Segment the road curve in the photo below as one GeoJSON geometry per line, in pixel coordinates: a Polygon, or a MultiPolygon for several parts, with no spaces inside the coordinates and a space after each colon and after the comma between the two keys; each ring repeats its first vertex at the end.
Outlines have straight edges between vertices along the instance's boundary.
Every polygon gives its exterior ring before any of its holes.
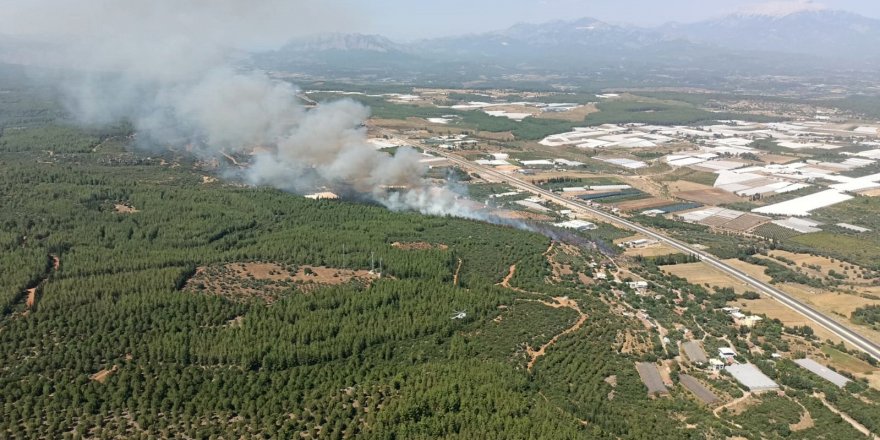
{"type": "Polygon", "coordinates": [[[876,359],[880,361],[880,345],[866,338],[797,300],[784,292],[745,273],[702,251],[643,226],[590,206],[582,202],[571,200],[510,175],[501,173],[496,170],[476,164],[451,153],[435,148],[420,146],[421,148],[446,158],[457,165],[503,181],[512,186],[541,196],[556,203],[569,208],[584,211],[605,221],[642,234],[679,250],[696,256],[706,263],[768,295],[804,316],[876,359]]]}

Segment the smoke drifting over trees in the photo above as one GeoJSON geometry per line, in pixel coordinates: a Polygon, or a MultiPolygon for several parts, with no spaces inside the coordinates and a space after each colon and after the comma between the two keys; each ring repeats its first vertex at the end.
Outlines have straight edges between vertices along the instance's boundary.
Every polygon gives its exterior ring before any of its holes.
{"type": "Polygon", "coordinates": [[[470,215],[456,203],[456,195],[451,191],[429,187],[422,179],[425,171],[416,152],[404,148],[392,157],[366,144],[366,133],[360,124],[370,115],[367,108],[352,101],[339,101],[307,112],[297,101],[295,87],[256,71],[248,71],[235,61],[238,49],[283,43],[300,24],[303,32],[315,31],[314,26],[326,25],[325,29],[344,23],[347,17],[321,8],[320,2],[284,1],[187,0],[183,1],[38,0],[27,4],[7,6],[11,13],[1,20],[11,32],[29,33],[59,50],[45,54],[34,54],[32,62],[59,66],[72,72],[61,86],[70,111],[84,123],[103,124],[123,120],[132,121],[138,133],[139,144],[150,148],[190,145],[197,154],[212,156],[225,152],[248,152],[261,147],[254,161],[240,176],[249,183],[300,192],[324,185],[375,199],[394,209],[413,209],[434,214],[470,215]],[[409,188],[403,192],[389,195],[385,189],[390,186],[409,188]]]}

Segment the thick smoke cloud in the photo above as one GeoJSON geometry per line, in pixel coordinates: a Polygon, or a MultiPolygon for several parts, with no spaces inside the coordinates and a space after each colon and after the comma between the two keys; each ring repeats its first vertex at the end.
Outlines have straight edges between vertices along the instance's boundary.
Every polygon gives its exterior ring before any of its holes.
{"type": "Polygon", "coordinates": [[[361,123],[370,116],[367,108],[350,100],[327,104],[307,112],[298,102],[292,85],[269,78],[266,74],[241,68],[236,55],[249,48],[277,46],[293,36],[292,28],[300,32],[327,31],[346,24],[345,12],[314,1],[265,0],[259,1],[231,0],[0,0],[4,13],[0,19],[4,32],[37,38],[60,50],[35,56],[32,62],[60,66],[74,73],[61,86],[72,113],[84,123],[102,124],[128,119],[135,125],[141,147],[158,148],[188,146],[197,154],[212,156],[259,151],[246,169],[235,173],[250,184],[271,186],[300,193],[322,186],[378,200],[393,209],[415,209],[427,213],[475,217],[458,203],[455,193],[427,185],[422,178],[425,171],[416,152],[403,148],[393,157],[375,150],[367,141],[361,123]],[[388,191],[388,187],[405,188],[400,191],[388,191]]]}

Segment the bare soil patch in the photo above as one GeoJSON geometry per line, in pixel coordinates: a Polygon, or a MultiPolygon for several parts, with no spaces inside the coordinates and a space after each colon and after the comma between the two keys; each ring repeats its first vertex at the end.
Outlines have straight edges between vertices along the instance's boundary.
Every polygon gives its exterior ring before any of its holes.
{"type": "Polygon", "coordinates": [[[36,303],[36,294],[37,288],[35,287],[36,288],[27,289],[27,293],[26,306],[29,309],[33,309],[36,303]]]}
{"type": "Polygon", "coordinates": [[[869,190],[861,192],[860,193],[861,195],[869,197],[876,197],[880,196],[880,189],[871,189],[873,190],[869,190]]]}
{"type": "Polygon", "coordinates": [[[735,203],[743,200],[734,194],[720,189],[713,188],[694,191],[682,191],[674,193],[674,196],[681,199],[695,202],[707,205],[715,205],[729,203],[735,203]]]}
{"type": "Polygon", "coordinates": [[[663,271],[687,280],[692,284],[715,286],[725,288],[732,288],[738,293],[742,293],[747,290],[747,286],[740,282],[734,280],[724,273],[705,263],[701,262],[696,263],[682,264],[666,266],[660,267],[663,271]]]}
{"type": "Polygon", "coordinates": [[[629,248],[624,251],[624,255],[629,256],[654,257],[667,255],[678,254],[680,251],[662,243],[658,243],[646,247],[638,248],[629,248]]]}
{"type": "Polygon", "coordinates": [[[524,211],[498,210],[493,212],[500,217],[505,218],[519,220],[531,220],[539,222],[546,222],[551,221],[554,219],[547,215],[524,211]]]}
{"type": "Polygon", "coordinates": [[[807,318],[779,302],[771,298],[763,296],[756,300],[739,300],[729,303],[731,306],[742,307],[747,311],[753,314],[762,314],[767,316],[772,319],[779,319],[785,326],[810,326],[814,331],[816,336],[821,340],[829,339],[835,343],[842,342],[840,338],[807,318]]]}
{"type": "Polygon", "coordinates": [[[707,185],[685,180],[676,180],[674,181],[664,182],[670,192],[674,193],[677,192],[699,191],[706,190],[710,190],[714,188],[707,185]]]}
{"type": "Polygon", "coordinates": [[[551,267],[551,277],[553,282],[561,282],[564,277],[574,275],[575,273],[571,265],[564,261],[560,261],[560,255],[568,257],[579,257],[582,253],[574,246],[563,243],[559,243],[558,248],[556,242],[552,242],[548,249],[543,254],[547,260],[551,267]]]}
{"type": "Polygon", "coordinates": [[[492,140],[496,141],[507,142],[511,142],[517,140],[513,133],[508,131],[504,132],[498,132],[480,131],[476,133],[475,137],[482,139],[492,140]]]}
{"type": "Polygon", "coordinates": [[[576,122],[585,120],[588,115],[595,113],[599,111],[594,104],[587,104],[565,112],[542,112],[536,117],[542,119],[552,119],[570,121],[576,122]]]}
{"type": "Polygon", "coordinates": [[[105,369],[101,370],[96,373],[91,375],[90,378],[92,380],[104,384],[108,378],[118,370],[118,365],[114,365],[111,369],[105,369]]]}
{"type": "Polygon", "coordinates": [[[510,282],[515,274],[516,270],[516,266],[515,264],[510,266],[508,274],[504,278],[499,285],[506,288],[511,288],[510,283],[510,282]]]}
{"type": "Polygon", "coordinates": [[[751,393],[746,392],[743,396],[732,401],[713,410],[714,415],[718,417],[719,413],[726,408],[731,415],[738,415],[746,411],[751,406],[759,402],[754,399],[751,393]]]}
{"type": "Polygon", "coordinates": [[[463,260],[460,258],[458,258],[456,269],[454,274],[453,283],[454,287],[459,285],[460,276],[460,272],[463,264],[463,260]]]}
{"type": "Polygon", "coordinates": [[[809,411],[804,407],[804,411],[801,415],[801,418],[797,423],[789,425],[791,431],[795,432],[804,430],[809,429],[815,426],[815,424],[809,411]]]}
{"type": "Polygon", "coordinates": [[[765,154],[760,156],[763,163],[770,164],[785,164],[796,161],[801,160],[799,157],[795,157],[783,155],[769,154],[765,154]]]}
{"type": "Polygon", "coordinates": [[[118,203],[114,205],[114,211],[118,213],[129,214],[136,213],[140,211],[138,210],[129,204],[120,204],[118,203]]]}
{"type": "Polygon", "coordinates": [[[651,198],[629,201],[615,204],[613,205],[623,211],[641,211],[673,204],[674,202],[665,198],[651,197],[651,198]]]}
{"type": "Polygon", "coordinates": [[[295,288],[300,291],[306,293],[325,286],[338,285],[354,282],[367,285],[378,277],[366,270],[354,270],[325,267],[303,266],[297,267],[265,262],[248,262],[246,263],[231,263],[219,266],[200,267],[186,285],[183,290],[218,295],[236,299],[258,298],[270,302],[276,301],[282,292],[295,288]]]}
{"type": "Polygon", "coordinates": [[[394,242],[391,246],[397,249],[404,250],[430,250],[435,249],[444,250],[448,250],[448,245],[442,244],[435,244],[424,242],[410,242],[404,243],[398,242],[394,242]]]}

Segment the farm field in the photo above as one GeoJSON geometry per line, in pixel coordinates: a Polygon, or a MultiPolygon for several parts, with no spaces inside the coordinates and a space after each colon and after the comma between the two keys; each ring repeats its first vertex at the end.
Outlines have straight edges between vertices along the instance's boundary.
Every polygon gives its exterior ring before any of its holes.
{"type": "Polygon", "coordinates": [[[696,285],[717,287],[724,288],[732,288],[736,293],[741,294],[748,290],[748,286],[731,278],[722,272],[703,262],[679,264],[660,267],[665,272],[678,277],[683,278],[696,285]]]}
{"type": "Polygon", "coordinates": [[[692,190],[684,191],[680,191],[673,193],[674,197],[707,205],[713,205],[739,202],[743,199],[733,194],[719,189],[711,188],[692,190]]]}

